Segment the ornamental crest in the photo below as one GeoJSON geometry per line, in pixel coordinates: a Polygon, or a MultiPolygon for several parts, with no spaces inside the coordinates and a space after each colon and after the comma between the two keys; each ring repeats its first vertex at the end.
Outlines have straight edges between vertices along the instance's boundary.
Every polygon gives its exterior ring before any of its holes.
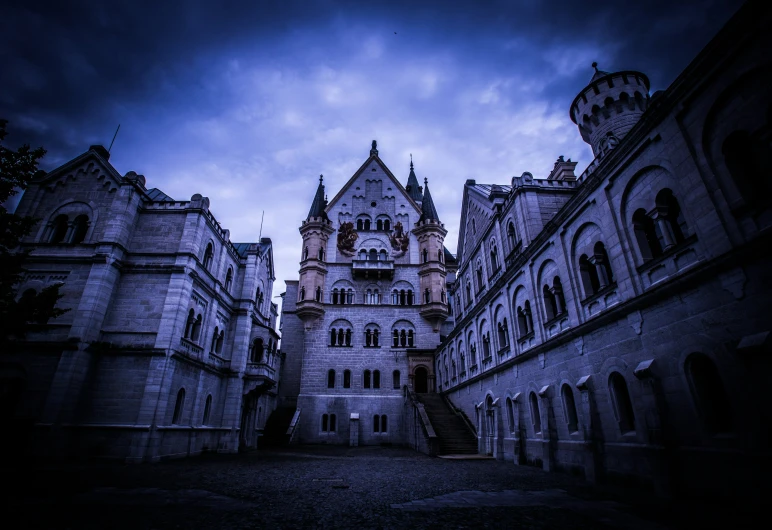
{"type": "Polygon", "coordinates": [[[393,233],[390,236],[390,240],[392,248],[395,252],[394,257],[398,257],[402,255],[407,251],[409,244],[409,231],[404,231],[402,223],[398,221],[395,225],[393,233]]]}
{"type": "Polygon", "coordinates": [[[355,231],[353,222],[341,222],[338,230],[337,239],[337,249],[343,254],[347,256],[352,256],[355,254],[354,245],[359,235],[355,231]]]}

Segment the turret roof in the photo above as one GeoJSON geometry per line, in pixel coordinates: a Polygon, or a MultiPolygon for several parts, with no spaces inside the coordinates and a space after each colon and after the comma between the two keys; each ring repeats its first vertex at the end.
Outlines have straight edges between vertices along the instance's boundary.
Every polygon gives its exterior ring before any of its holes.
{"type": "Polygon", "coordinates": [[[321,217],[327,220],[327,215],[325,211],[327,204],[327,202],[324,197],[323,175],[320,175],[318,187],[307,218],[321,217]]]}
{"type": "Polygon", "coordinates": [[[422,214],[419,221],[434,220],[439,221],[439,217],[433,202],[428,186],[428,182],[425,178],[425,184],[423,197],[422,204],[422,214]]]}
{"type": "Polygon", "coordinates": [[[411,154],[410,171],[406,187],[408,194],[413,200],[417,202],[421,202],[423,198],[422,194],[422,190],[418,182],[417,178],[415,174],[411,154]]]}

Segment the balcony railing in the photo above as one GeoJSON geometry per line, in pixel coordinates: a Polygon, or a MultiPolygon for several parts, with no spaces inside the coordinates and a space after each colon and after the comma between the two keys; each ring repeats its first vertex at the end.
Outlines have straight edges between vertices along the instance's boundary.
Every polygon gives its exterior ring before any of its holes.
{"type": "Polygon", "coordinates": [[[366,260],[356,259],[352,261],[353,275],[368,278],[381,278],[383,277],[392,278],[394,273],[394,260],[366,260]]]}

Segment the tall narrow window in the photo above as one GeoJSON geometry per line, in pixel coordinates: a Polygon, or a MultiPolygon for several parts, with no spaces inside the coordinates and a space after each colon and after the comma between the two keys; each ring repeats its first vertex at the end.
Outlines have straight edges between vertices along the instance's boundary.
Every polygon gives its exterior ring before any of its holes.
{"type": "Polygon", "coordinates": [[[555,297],[548,285],[544,285],[543,289],[544,303],[545,308],[546,320],[549,321],[553,319],[557,316],[558,312],[555,297]]]}
{"type": "Polygon", "coordinates": [[[343,382],[343,388],[351,388],[351,374],[350,370],[346,370],[344,371],[343,382]]]}
{"type": "Polygon", "coordinates": [[[320,248],[318,254],[318,258],[320,261],[324,261],[325,257],[325,252],[324,248],[320,248]]]}
{"type": "Polygon", "coordinates": [[[730,403],[719,373],[715,365],[705,354],[693,353],[687,357],[685,368],[691,391],[706,430],[711,433],[723,433],[732,431],[732,416],[730,403]]]}
{"type": "Polygon", "coordinates": [[[382,231],[383,229],[383,221],[380,219],[379,218],[376,222],[376,228],[378,231],[382,231]]]}
{"type": "Polygon", "coordinates": [[[399,389],[400,387],[400,371],[398,370],[394,370],[393,373],[393,389],[399,389]]]}
{"type": "Polygon", "coordinates": [[[327,389],[331,389],[335,388],[335,370],[331,369],[329,371],[328,369],[327,380],[327,389]]]}
{"type": "Polygon", "coordinates": [[[380,431],[380,415],[374,415],[373,418],[373,432],[375,433],[379,433],[380,431]]]}
{"type": "Polygon", "coordinates": [[[515,433],[514,409],[512,400],[508,397],[506,401],[507,417],[508,417],[509,433],[515,433]]]}
{"type": "Polygon", "coordinates": [[[486,359],[490,358],[491,354],[490,345],[490,335],[491,334],[487,333],[486,334],[482,336],[483,349],[484,359],[486,359]]]}
{"type": "Polygon", "coordinates": [[[198,315],[193,325],[191,335],[191,340],[196,341],[200,339],[202,323],[202,315],[198,315]]]}
{"type": "Polygon", "coordinates": [[[210,394],[206,397],[203,416],[202,425],[208,425],[210,421],[210,416],[212,401],[212,395],[210,394]]]}
{"type": "Polygon", "coordinates": [[[321,302],[322,298],[322,292],[321,287],[317,286],[316,291],[315,298],[317,302],[321,302]]]}
{"type": "Polygon", "coordinates": [[[84,215],[80,215],[75,218],[73,224],[73,230],[71,239],[71,243],[75,244],[80,243],[84,240],[87,232],[89,223],[88,216],[84,215]]]}
{"type": "Polygon", "coordinates": [[[387,416],[385,415],[381,415],[381,433],[386,433],[388,425],[387,424],[387,416]]]}
{"type": "Polygon", "coordinates": [[[321,427],[322,432],[328,432],[329,430],[329,415],[327,414],[323,414],[322,417],[322,429],[321,427]]]}
{"type": "Polygon", "coordinates": [[[56,217],[53,223],[52,227],[51,236],[49,242],[52,243],[59,243],[63,242],[66,235],[69,227],[69,223],[68,216],[63,214],[56,217]]]}
{"type": "Polygon", "coordinates": [[[362,231],[364,228],[363,220],[362,219],[358,219],[357,222],[357,230],[362,231]]]}
{"type": "Polygon", "coordinates": [[[205,269],[210,270],[212,265],[213,257],[213,247],[212,243],[208,243],[205,251],[203,265],[205,269]]]}
{"type": "Polygon", "coordinates": [[[233,272],[232,268],[229,267],[229,268],[226,275],[225,286],[225,290],[229,293],[232,286],[233,278],[233,272]]]}
{"type": "Polygon", "coordinates": [[[509,250],[510,252],[515,248],[516,238],[515,230],[513,222],[509,222],[507,229],[507,240],[509,244],[509,250]]]}
{"type": "Polygon", "coordinates": [[[429,304],[431,301],[431,294],[429,289],[427,287],[424,292],[424,298],[425,304],[429,304]]]}
{"type": "Polygon", "coordinates": [[[673,244],[679,244],[685,240],[688,232],[688,228],[682,211],[679,204],[671,190],[665,189],[657,194],[656,201],[659,214],[663,216],[666,222],[666,226],[669,230],[673,237],[673,244]]]}
{"type": "Polygon", "coordinates": [[[399,331],[395,329],[394,331],[393,329],[393,347],[398,347],[399,345],[399,331]]]}
{"type": "Polygon", "coordinates": [[[578,431],[578,420],[575,402],[573,392],[571,388],[568,384],[564,384],[562,388],[562,397],[564,412],[564,418],[567,424],[569,433],[573,433],[578,431]]]}
{"type": "Polygon", "coordinates": [[[216,339],[215,344],[214,353],[218,354],[222,353],[222,351],[224,343],[224,330],[221,330],[219,334],[216,339]]]}
{"type": "Polygon", "coordinates": [[[172,424],[180,424],[182,420],[182,416],[184,407],[185,397],[185,391],[182,387],[178,392],[177,396],[172,420],[172,424]]]}
{"type": "Polygon", "coordinates": [[[330,426],[329,431],[331,432],[335,432],[336,430],[336,415],[334,414],[330,414],[330,426]]]}
{"type": "Polygon", "coordinates": [[[190,309],[188,315],[186,322],[185,329],[183,334],[183,338],[190,338],[192,335],[192,331],[195,321],[195,314],[193,309],[190,309]]]}
{"type": "Polygon", "coordinates": [[[643,261],[647,261],[662,255],[662,248],[656,233],[654,222],[646,213],[644,209],[639,209],[634,214],[632,219],[634,232],[635,236],[643,261]]]}
{"type": "Polygon", "coordinates": [[[371,228],[371,222],[369,219],[365,219],[364,224],[364,230],[369,231],[371,228]]]}
{"type": "Polygon", "coordinates": [[[309,250],[307,246],[306,246],[303,251],[303,261],[307,260],[309,255],[309,250]]]}
{"type": "Polygon", "coordinates": [[[609,378],[609,385],[611,392],[614,411],[618,424],[621,433],[631,432],[635,430],[635,421],[633,409],[626,382],[623,376],[617,372],[613,372],[609,378]]]}
{"type": "Polygon", "coordinates": [[[595,266],[601,288],[603,288],[615,282],[612,269],[610,263],[609,257],[604,244],[601,242],[597,242],[594,247],[595,266]]]}
{"type": "Polygon", "coordinates": [[[387,218],[385,221],[384,219],[384,230],[389,231],[390,229],[390,222],[387,218]]]}
{"type": "Polygon", "coordinates": [[[579,264],[580,274],[585,293],[585,297],[593,296],[600,288],[600,283],[595,265],[591,263],[587,255],[583,254],[579,259],[579,264]]]}
{"type": "Polygon", "coordinates": [[[533,392],[531,392],[529,398],[533,428],[535,434],[540,434],[542,429],[541,424],[540,413],[536,394],[533,392]]]}
{"type": "Polygon", "coordinates": [[[371,387],[371,372],[370,370],[366,370],[364,371],[363,380],[363,388],[368,389],[371,387]]]}
{"type": "Polygon", "coordinates": [[[521,338],[528,334],[528,330],[527,321],[525,314],[522,307],[518,306],[516,311],[517,315],[517,320],[519,332],[521,338]]]}
{"type": "Polygon", "coordinates": [[[374,370],[373,375],[373,388],[375,389],[379,389],[380,387],[380,371],[378,370],[374,370]]]}
{"type": "Polygon", "coordinates": [[[304,301],[305,299],[305,288],[303,285],[300,290],[300,294],[299,299],[300,301],[304,301]]]}
{"type": "Polygon", "coordinates": [[[422,261],[423,263],[427,263],[428,261],[428,251],[425,247],[422,252],[422,261]]]}

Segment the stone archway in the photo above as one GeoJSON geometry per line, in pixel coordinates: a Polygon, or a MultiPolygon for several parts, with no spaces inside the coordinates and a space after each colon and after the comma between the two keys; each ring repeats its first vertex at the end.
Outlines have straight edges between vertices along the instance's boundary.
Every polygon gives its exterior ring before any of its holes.
{"type": "Polygon", "coordinates": [[[414,391],[417,393],[428,393],[428,371],[424,366],[420,366],[415,368],[414,373],[414,391]]]}

